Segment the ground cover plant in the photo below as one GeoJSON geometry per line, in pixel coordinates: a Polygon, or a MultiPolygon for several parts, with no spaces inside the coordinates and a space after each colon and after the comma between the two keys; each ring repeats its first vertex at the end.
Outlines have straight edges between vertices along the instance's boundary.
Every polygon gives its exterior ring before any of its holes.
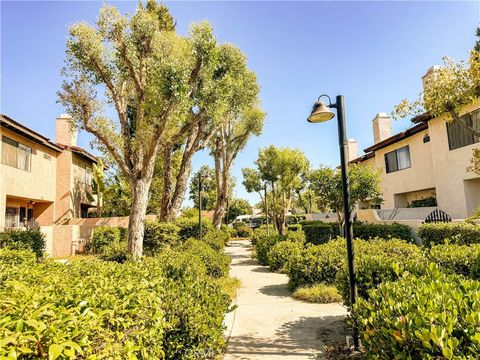
{"type": "Polygon", "coordinates": [[[338,292],[335,286],[328,285],[322,284],[314,284],[316,285],[301,287],[297,288],[293,293],[293,297],[299,300],[314,303],[333,303],[342,301],[342,297],[338,292]]]}

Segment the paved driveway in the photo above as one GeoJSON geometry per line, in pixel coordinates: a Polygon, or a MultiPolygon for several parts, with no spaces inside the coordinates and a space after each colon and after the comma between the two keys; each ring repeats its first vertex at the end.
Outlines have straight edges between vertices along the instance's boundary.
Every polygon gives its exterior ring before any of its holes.
{"type": "Polygon", "coordinates": [[[232,257],[232,264],[231,275],[241,279],[242,285],[237,294],[237,310],[229,314],[226,319],[227,329],[226,334],[229,338],[225,360],[240,359],[312,359],[321,358],[321,353],[324,345],[322,339],[328,338],[345,339],[345,331],[343,327],[343,321],[348,311],[339,304],[311,304],[295,300],[291,297],[287,287],[288,277],[283,274],[273,273],[267,267],[261,266],[250,255],[251,246],[249,241],[239,240],[233,242],[226,248],[226,252],[232,257]]]}

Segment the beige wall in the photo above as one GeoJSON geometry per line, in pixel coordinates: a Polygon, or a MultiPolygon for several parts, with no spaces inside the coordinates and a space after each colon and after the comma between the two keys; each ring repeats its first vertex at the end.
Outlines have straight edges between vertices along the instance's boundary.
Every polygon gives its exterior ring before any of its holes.
{"type": "MultiPolygon", "coordinates": [[[[471,173],[466,170],[470,163],[473,148],[480,147],[480,143],[478,143],[449,151],[449,149],[445,117],[441,117],[429,121],[429,126],[431,138],[432,155],[434,159],[434,164],[433,169],[438,202],[439,206],[452,216],[452,218],[465,218],[471,215],[472,207],[475,208],[479,203],[474,204],[469,202],[474,194],[480,192],[480,188],[476,182],[465,185],[465,180],[479,179],[478,175],[471,173]],[[474,192],[469,194],[469,190],[474,192]]],[[[466,107],[462,113],[466,113],[480,108],[480,104],[470,106],[466,107]]]]}
{"type": "MultiPolygon", "coordinates": [[[[474,144],[450,151],[449,148],[445,116],[428,121],[428,129],[379,150],[375,151],[375,156],[360,164],[381,169],[381,187],[384,201],[382,209],[390,209],[398,207],[406,207],[411,201],[427,197],[436,194],[438,206],[444,210],[454,219],[461,219],[470,216],[475,208],[480,205],[480,177],[467,171],[474,148],[480,147],[480,143],[474,144]],[[412,167],[386,174],[384,154],[407,145],[410,149],[411,166],[412,167]],[[424,144],[423,139],[427,133],[430,137],[430,141],[424,144]]],[[[462,114],[478,109],[480,104],[464,107],[462,114]]]]}
{"type": "MultiPolygon", "coordinates": [[[[32,148],[31,169],[30,171],[21,170],[7,165],[0,164],[1,172],[1,186],[3,194],[21,197],[27,199],[53,201],[55,200],[55,187],[57,152],[21,136],[3,127],[0,130],[0,135],[8,137],[26,146],[32,148]],[[45,158],[44,155],[51,158],[45,158]]],[[[0,141],[0,153],[3,145],[0,141]]]]}

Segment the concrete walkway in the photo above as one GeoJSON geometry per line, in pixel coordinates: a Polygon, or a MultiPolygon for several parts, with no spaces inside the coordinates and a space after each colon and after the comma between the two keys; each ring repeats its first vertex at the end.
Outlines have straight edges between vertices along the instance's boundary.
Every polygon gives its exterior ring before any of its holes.
{"type": "Polygon", "coordinates": [[[257,261],[251,258],[251,247],[249,241],[240,240],[232,242],[225,251],[232,257],[232,264],[231,275],[240,279],[242,284],[237,294],[237,309],[226,317],[227,330],[226,334],[229,338],[227,351],[225,356],[225,360],[240,359],[321,359],[324,342],[334,338],[337,342],[345,339],[345,333],[343,321],[347,313],[346,309],[339,304],[311,304],[295,300],[291,297],[287,287],[288,279],[286,275],[271,272],[267,267],[260,266],[257,261]]]}

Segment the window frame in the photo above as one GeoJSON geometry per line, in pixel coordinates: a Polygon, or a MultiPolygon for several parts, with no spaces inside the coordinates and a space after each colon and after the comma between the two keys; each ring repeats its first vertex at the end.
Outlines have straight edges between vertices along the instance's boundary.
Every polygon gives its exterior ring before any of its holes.
{"type": "Polygon", "coordinates": [[[1,160],[0,158],[2,164],[8,166],[24,171],[31,172],[32,161],[33,149],[30,147],[24,144],[10,138],[2,134],[1,143],[2,141],[1,160]],[[5,161],[4,160],[6,149],[5,145],[15,148],[15,165],[11,164],[5,161]],[[28,158],[25,163],[26,167],[19,167],[19,157],[23,155],[28,154],[28,158]]]}
{"type": "MultiPolygon", "coordinates": [[[[479,143],[480,139],[468,131],[461,125],[457,121],[453,120],[445,124],[446,128],[449,151],[451,151],[479,143]]],[[[480,109],[477,109],[461,116],[462,119],[471,127],[479,129],[480,127],[480,109]]]]}
{"type": "Polygon", "coordinates": [[[391,151],[384,154],[385,168],[387,174],[392,173],[410,168],[411,168],[412,165],[410,152],[409,145],[406,145],[391,151]],[[399,159],[398,155],[399,151],[404,149],[406,148],[407,149],[408,157],[408,166],[400,168],[399,159]],[[388,157],[390,156],[394,156],[395,162],[395,169],[391,170],[389,166],[388,157]]]}

